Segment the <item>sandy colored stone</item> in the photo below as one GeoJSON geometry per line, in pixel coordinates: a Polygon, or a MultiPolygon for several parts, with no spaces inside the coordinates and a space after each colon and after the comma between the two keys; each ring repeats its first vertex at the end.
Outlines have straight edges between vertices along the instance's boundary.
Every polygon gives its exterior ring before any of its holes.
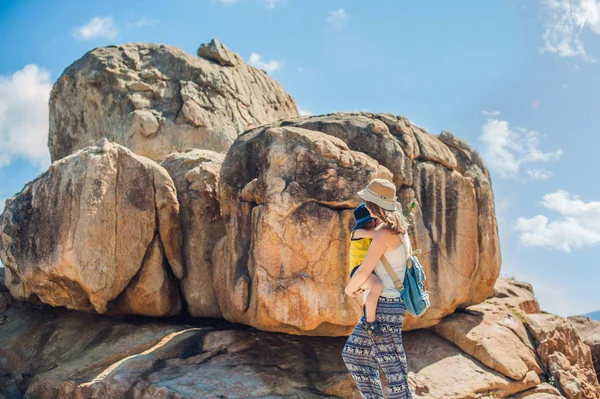
{"type": "Polygon", "coordinates": [[[0,369],[9,370],[7,375],[0,374],[0,394],[12,391],[14,397],[23,397],[29,399],[123,398],[142,399],[152,398],[187,399],[224,397],[231,398],[272,398],[289,397],[314,399],[323,398],[338,398],[359,399],[359,395],[341,357],[344,338],[302,337],[260,332],[246,327],[212,319],[210,323],[186,324],[113,320],[102,316],[42,307],[35,307],[22,303],[4,312],[8,321],[0,324],[0,369]]]}
{"type": "Polygon", "coordinates": [[[414,125],[411,126],[415,137],[419,145],[419,158],[424,161],[430,161],[444,166],[453,170],[458,168],[458,164],[455,156],[447,145],[444,144],[437,136],[430,134],[423,129],[414,125]]]}
{"type": "Polygon", "coordinates": [[[177,282],[169,272],[169,265],[166,260],[160,239],[156,234],[146,254],[141,268],[120,295],[110,303],[109,310],[114,314],[134,314],[148,316],[159,316],[170,315],[178,313],[182,309],[177,282]]]}
{"type": "Polygon", "coordinates": [[[528,329],[538,343],[536,350],[542,363],[551,375],[555,377],[561,388],[569,399],[595,399],[600,398],[600,386],[593,366],[590,348],[582,341],[573,325],[567,319],[551,314],[539,313],[526,315],[528,322],[528,329]]]}
{"type": "Polygon", "coordinates": [[[532,285],[526,282],[511,279],[497,278],[493,291],[486,301],[491,303],[508,305],[510,307],[514,307],[525,313],[540,313],[540,306],[534,294],[532,285]]]}
{"type": "Polygon", "coordinates": [[[316,116],[293,121],[293,126],[325,133],[343,140],[352,150],[363,152],[388,168],[393,175],[393,181],[398,187],[413,184],[413,170],[411,160],[403,149],[403,142],[395,139],[393,133],[399,134],[394,128],[391,118],[385,114],[380,115],[364,113],[338,113],[324,116],[316,116]]]}
{"type": "Polygon", "coordinates": [[[535,386],[540,380],[534,371],[529,371],[522,380],[516,381],[506,377],[500,373],[486,367],[477,360],[462,352],[459,348],[428,330],[417,330],[403,333],[403,341],[408,362],[409,374],[409,383],[416,398],[425,399],[451,399],[502,398],[535,386]]]}
{"type": "MultiPolygon", "coordinates": [[[[311,337],[263,332],[238,324],[233,325],[218,319],[190,319],[194,324],[182,323],[181,319],[167,323],[149,320],[117,320],[104,316],[18,302],[0,315],[0,378],[0,394],[12,393],[8,397],[73,399],[93,397],[130,398],[192,398],[225,396],[229,398],[274,398],[278,397],[359,399],[360,395],[342,360],[341,353],[347,337],[311,337]]],[[[536,385],[533,371],[517,382],[489,368],[430,330],[416,330],[402,333],[408,364],[408,380],[415,399],[510,398],[546,399],[558,397],[555,389],[544,383],[536,385]]],[[[387,384],[382,376],[384,391],[387,384]]]]}
{"type": "Polygon", "coordinates": [[[597,377],[600,379],[600,322],[584,316],[573,316],[568,318],[569,322],[576,328],[578,333],[585,344],[589,346],[591,350],[592,358],[597,377]]]}
{"type": "Polygon", "coordinates": [[[217,301],[217,295],[213,287],[213,272],[211,256],[217,241],[225,235],[225,229],[217,196],[220,170],[225,154],[204,150],[193,149],[185,152],[171,154],[161,164],[169,173],[175,184],[180,205],[181,226],[183,235],[183,257],[187,275],[181,282],[182,292],[187,305],[187,310],[193,317],[221,317],[217,301]]]}
{"type": "Polygon", "coordinates": [[[367,155],[350,150],[342,140],[319,132],[293,127],[255,129],[239,137],[227,154],[221,170],[219,189],[219,198],[227,234],[218,244],[213,255],[214,284],[221,311],[227,320],[248,324],[262,330],[311,335],[347,335],[357,322],[361,305],[356,299],[345,295],[343,290],[348,278],[348,235],[354,221],[352,209],[360,203],[356,193],[375,177],[390,179],[391,173],[367,155]]]}
{"type": "MultiPolygon", "coordinates": [[[[419,204],[415,209],[416,234],[413,238],[413,248],[423,249],[419,257],[427,275],[426,288],[430,293],[431,307],[420,319],[407,315],[404,326],[405,330],[432,326],[459,307],[464,307],[484,301],[491,293],[499,273],[501,261],[497,226],[494,209],[494,200],[489,173],[478,154],[465,141],[446,132],[438,136],[431,135],[410,123],[407,118],[388,114],[358,113],[338,113],[328,115],[304,117],[274,123],[264,128],[279,127],[296,127],[324,133],[342,140],[351,150],[363,152],[392,172],[400,202],[407,208],[414,199],[419,204]]],[[[262,198],[265,189],[254,190],[262,198]]],[[[346,232],[337,232],[338,237],[343,237],[346,232]]],[[[340,268],[344,268],[344,261],[340,259],[340,268]]],[[[250,187],[259,186],[251,182],[250,187]]],[[[245,167],[240,163],[238,169],[245,167]]],[[[339,207],[340,212],[347,210],[339,207]]],[[[271,144],[265,141],[263,146],[271,144]]],[[[360,312],[353,317],[358,318],[360,312]]]]}
{"type": "Polygon", "coordinates": [[[122,146],[103,140],[98,143],[52,164],[49,169],[27,185],[8,204],[0,218],[0,258],[6,269],[6,285],[15,299],[38,301],[54,306],[61,306],[86,311],[140,314],[157,316],[177,313],[181,308],[176,280],[185,277],[181,255],[181,233],[179,225],[179,208],[173,183],[164,169],[149,159],[138,156],[122,146]],[[118,299],[122,306],[111,303],[122,294],[127,297],[118,299]]]}
{"type": "Polygon", "coordinates": [[[48,140],[52,160],[57,160],[94,143],[103,137],[130,148],[133,152],[157,160],[163,160],[170,153],[192,147],[225,152],[237,136],[247,129],[285,118],[293,118],[299,115],[293,98],[285,92],[281,85],[268,76],[265,72],[248,65],[217,40],[199,47],[198,58],[170,45],[135,43],[93,49],[66,69],[53,87],[50,99],[50,128],[48,140]]]}
{"type": "MultiPolygon", "coordinates": [[[[456,160],[456,165],[455,169],[472,182],[477,200],[478,236],[478,263],[484,265],[501,265],[499,241],[497,235],[486,233],[498,230],[494,207],[494,198],[489,171],[485,165],[480,154],[476,151],[463,139],[447,131],[443,131],[436,137],[449,148],[456,160]]],[[[475,270],[469,290],[468,299],[463,306],[467,306],[481,302],[490,294],[490,290],[481,287],[492,287],[499,275],[499,269],[492,267],[480,267],[475,270]]]]}
{"type": "Polygon", "coordinates": [[[197,51],[198,56],[215,62],[223,66],[235,66],[243,63],[240,57],[230,51],[221,42],[214,38],[210,43],[205,43],[200,46],[197,51]]]}
{"type": "Polygon", "coordinates": [[[510,396],[506,397],[506,399],[548,399],[565,398],[561,394],[559,390],[555,387],[547,383],[542,383],[532,388],[518,393],[510,396]]]}
{"type": "Polygon", "coordinates": [[[481,303],[467,308],[468,313],[456,312],[446,317],[432,328],[439,335],[453,343],[466,353],[472,356],[488,367],[497,371],[514,380],[522,380],[532,369],[536,374],[541,374],[542,370],[537,363],[535,350],[529,340],[525,327],[520,319],[506,306],[488,303],[481,303]]]}
{"type": "MultiPolygon", "coordinates": [[[[458,306],[470,301],[468,287],[474,282],[473,278],[478,268],[490,267],[490,265],[479,263],[477,200],[472,182],[457,171],[450,171],[441,165],[428,162],[421,162],[416,165],[415,170],[416,198],[420,206],[415,210],[416,232],[413,242],[415,248],[423,249],[419,259],[426,265],[426,286],[430,294],[431,307],[426,313],[427,325],[423,324],[422,317],[415,326],[432,325],[451,312],[458,306]]],[[[489,290],[488,286],[479,281],[481,290],[489,290]]]]}

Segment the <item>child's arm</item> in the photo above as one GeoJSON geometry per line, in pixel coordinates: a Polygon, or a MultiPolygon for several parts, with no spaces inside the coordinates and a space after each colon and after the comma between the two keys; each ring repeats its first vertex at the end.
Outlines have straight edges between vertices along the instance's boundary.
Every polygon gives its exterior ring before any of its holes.
{"type": "Polygon", "coordinates": [[[362,238],[368,238],[372,239],[377,231],[373,230],[361,229],[354,230],[353,238],[357,239],[362,238]]]}

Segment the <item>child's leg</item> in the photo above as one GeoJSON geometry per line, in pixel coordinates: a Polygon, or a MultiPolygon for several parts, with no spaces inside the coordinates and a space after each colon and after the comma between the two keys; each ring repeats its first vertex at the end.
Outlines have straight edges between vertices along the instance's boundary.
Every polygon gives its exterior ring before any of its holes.
{"type": "Polygon", "coordinates": [[[383,286],[380,279],[374,274],[371,274],[370,276],[361,288],[366,289],[371,289],[367,295],[365,303],[367,321],[372,322],[376,320],[376,310],[379,296],[383,290],[383,286]]]}

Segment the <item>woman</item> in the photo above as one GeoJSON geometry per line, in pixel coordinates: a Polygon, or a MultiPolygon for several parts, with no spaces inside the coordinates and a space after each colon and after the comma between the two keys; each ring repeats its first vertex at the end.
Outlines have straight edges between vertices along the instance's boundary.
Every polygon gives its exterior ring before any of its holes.
{"type": "Polygon", "coordinates": [[[408,225],[402,214],[400,205],[396,200],[396,190],[394,184],[384,179],[374,179],[367,187],[357,194],[366,202],[366,206],[372,216],[382,222],[382,226],[375,234],[363,262],[351,278],[345,289],[346,294],[354,297],[363,293],[360,288],[374,270],[381,280],[384,288],[378,301],[376,314],[383,336],[371,338],[360,325],[365,321],[363,316],[346,342],[342,354],[345,363],[353,377],[363,398],[383,398],[383,392],[379,376],[378,365],[383,369],[388,385],[388,395],[390,399],[413,399],[407,380],[408,373],[406,357],[402,342],[401,330],[406,312],[405,305],[380,259],[384,255],[401,282],[405,275],[407,260],[406,249],[410,250],[410,240],[407,233],[408,225]]]}

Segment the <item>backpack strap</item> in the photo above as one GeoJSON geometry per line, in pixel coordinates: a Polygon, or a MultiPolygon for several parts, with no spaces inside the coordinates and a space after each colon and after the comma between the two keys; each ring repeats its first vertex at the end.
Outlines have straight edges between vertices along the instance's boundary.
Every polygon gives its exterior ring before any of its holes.
{"type": "Polygon", "coordinates": [[[396,288],[396,289],[401,290],[404,288],[403,282],[400,281],[386,258],[384,254],[382,254],[381,258],[381,262],[382,262],[388,274],[389,274],[393,281],[396,288]]]}
{"type": "MultiPolygon", "coordinates": [[[[402,290],[404,287],[403,282],[400,281],[383,253],[380,259],[386,270],[392,279],[394,283],[394,285],[398,290],[402,290]]],[[[408,249],[404,242],[403,237],[401,240],[401,244],[404,248],[406,253],[407,259],[407,268],[413,267],[412,266],[411,256],[415,254],[422,252],[418,249],[409,253],[408,249]]]]}
{"type": "Polygon", "coordinates": [[[411,268],[412,266],[412,262],[411,258],[413,255],[421,253],[421,249],[411,250],[410,253],[406,245],[405,244],[404,239],[402,236],[401,243],[401,244],[404,248],[406,253],[407,259],[407,268],[411,268]]]}

